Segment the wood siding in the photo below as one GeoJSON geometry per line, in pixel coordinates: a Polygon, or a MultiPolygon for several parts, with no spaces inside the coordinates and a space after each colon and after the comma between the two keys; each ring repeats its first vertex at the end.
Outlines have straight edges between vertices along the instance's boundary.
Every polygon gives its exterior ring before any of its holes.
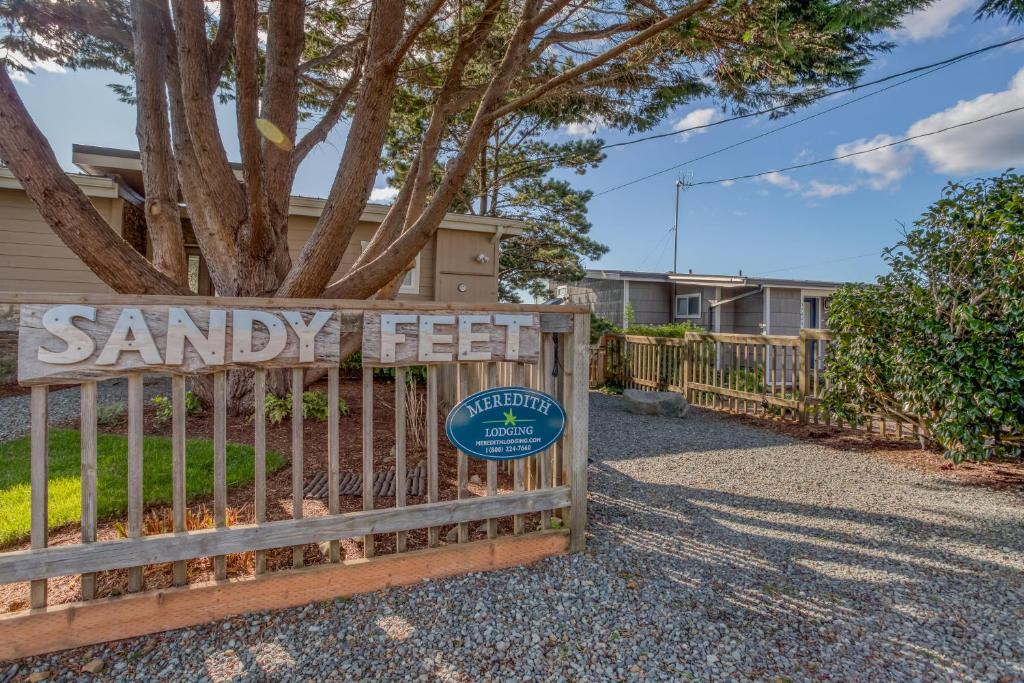
{"type": "Polygon", "coordinates": [[[623,280],[597,279],[586,278],[578,283],[566,285],[568,303],[585,305],[589,306],[592,312],[597,315],[609,319],[616,327],[621,327],[624,322],[623,280]]]}
{"type": "Polygon", "coordinates": [[[771,287],[771,291],[769,299],[771,308],[770,315],[770,333],[774,335],[798,335],[800,330],[800,322],[802,301],[800,289],[771,287]]]}
{"type": "MultiPolygon", "coordinates": [[[[2,189],[0,193],[0,290],[34,292],[108,293],[113,291],[98,279],[89,269],[54,233],[25,193],[20,190],[2,189]]],[[[99,212],[120,232],[122,199],[93,198],[92,202],[99,212]]]]}

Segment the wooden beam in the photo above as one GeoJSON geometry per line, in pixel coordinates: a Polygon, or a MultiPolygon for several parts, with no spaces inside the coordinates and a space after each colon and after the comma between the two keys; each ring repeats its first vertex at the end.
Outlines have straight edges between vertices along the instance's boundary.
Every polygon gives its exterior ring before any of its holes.
{"type": "Polygon", "coordinates": [[[397,586],[412,585],[427,579],[438,579],[459,574],[500,569],[533,563],[543,558],[566,553],[569,537],[564,529],[428,549],[370,559],[360,559],[262,575],[258,577],[190,585],[113,598],[0,615],[0,660],[12,659],[180,628],[259,610],[279,609],[397,586]]]}
{"type": "Polygon", "coordinates": [[[402,531],[555,509],[569,504],[569,486],[534,491],[423,504],[402,508],[388,508],[353,512],[334,516],[289,519],[258,524],[196,530],[181,534],[162,534],[133,539],[123,539],[0,553],[0,583],[8,583],[211,556],[285,547],[322,541],[402,531]]]}

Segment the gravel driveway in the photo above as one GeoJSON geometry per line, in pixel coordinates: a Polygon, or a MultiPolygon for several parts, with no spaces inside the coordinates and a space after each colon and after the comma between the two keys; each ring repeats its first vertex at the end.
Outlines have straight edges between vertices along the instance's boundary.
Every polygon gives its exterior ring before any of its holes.
{"type": "Polygon", "coordinates": [[[1024,681],[1024,498],[964,485],[867,456],[804,443],[700,411],[683,420],[627,415],[619,399],[592,393],[591,537],[587,552],[508,571],[467,576],[217,624],[20,663],[22,676],[32,668],[72,678],[70,667],[99,656],[110,678],[161,680],[519,680],[912,681],[1024,681]]]}
{"type": "MultiPolygon", "coordinates": [[[[31,398],[29,394],[0,398],[0,443],[7,440],[29,433],[31,425],[31,415],[30,410],[31,398]]],[[[77,386],[51,391],[48,398],[49,424],[62,424],[70,422],[77,422],[80,416],[80,390],[77,386]]],[[[97,383],[97,401],[100,406],[125,402],[127,397],[127,378],[117,378],[97,383]]],[[[159,376],[150,376],[144,382],[144,394],[147,401],[155,395],[169,395],[170,382],[168,378],[159,376]]]]}

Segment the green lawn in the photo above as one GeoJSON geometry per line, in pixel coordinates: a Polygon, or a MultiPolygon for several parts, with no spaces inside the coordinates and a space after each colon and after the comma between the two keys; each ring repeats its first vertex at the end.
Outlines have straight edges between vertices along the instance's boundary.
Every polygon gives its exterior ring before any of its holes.
{"type": "MultiPolygon", "coordinates": [[[[25,436],[0,445],[0,547],[20,542],[30,537],[30,439],[25,436]]],[[[49,528],[55,528],[80,520],[81,500],[80,461],[80,435],[77,430],[51,429],[49,452],[49,528]]],[[[127,511],[127,437],[118,435],[99,434],[98,439],[98,515],[101,519],[123,514],[127,511]]],[[[147,504],[171,502],[172,462],[170,437],[146,436],[144,440],[144,500],[147,504]]],[[[188,440],[186,448],[186,491],[189,499],[213,494],[213,445],[209,440],[188,440]]],[[[227,447],[227,467],[228,485],[233,486],[251,481],[254,476],[254,450],[251,446],[229,443],[227,447]]],[[[279,453],[267,452],[267,472],[280,468],[286,462],[279,453]]]]}

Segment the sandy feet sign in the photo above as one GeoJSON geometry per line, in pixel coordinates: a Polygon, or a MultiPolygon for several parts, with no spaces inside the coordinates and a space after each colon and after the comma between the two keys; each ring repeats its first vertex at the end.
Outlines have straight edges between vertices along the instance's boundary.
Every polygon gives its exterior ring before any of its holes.
{"type": "Polygon", "coordinates": [[[235,308],[152,306],[22,305],[19,332],[19,381],[26,384],[101,378],[139,370],[190,373],[201,373],[241,367],[326,367],[339,364],[341,326],[338,311],[307,309],[235,308]]]}

